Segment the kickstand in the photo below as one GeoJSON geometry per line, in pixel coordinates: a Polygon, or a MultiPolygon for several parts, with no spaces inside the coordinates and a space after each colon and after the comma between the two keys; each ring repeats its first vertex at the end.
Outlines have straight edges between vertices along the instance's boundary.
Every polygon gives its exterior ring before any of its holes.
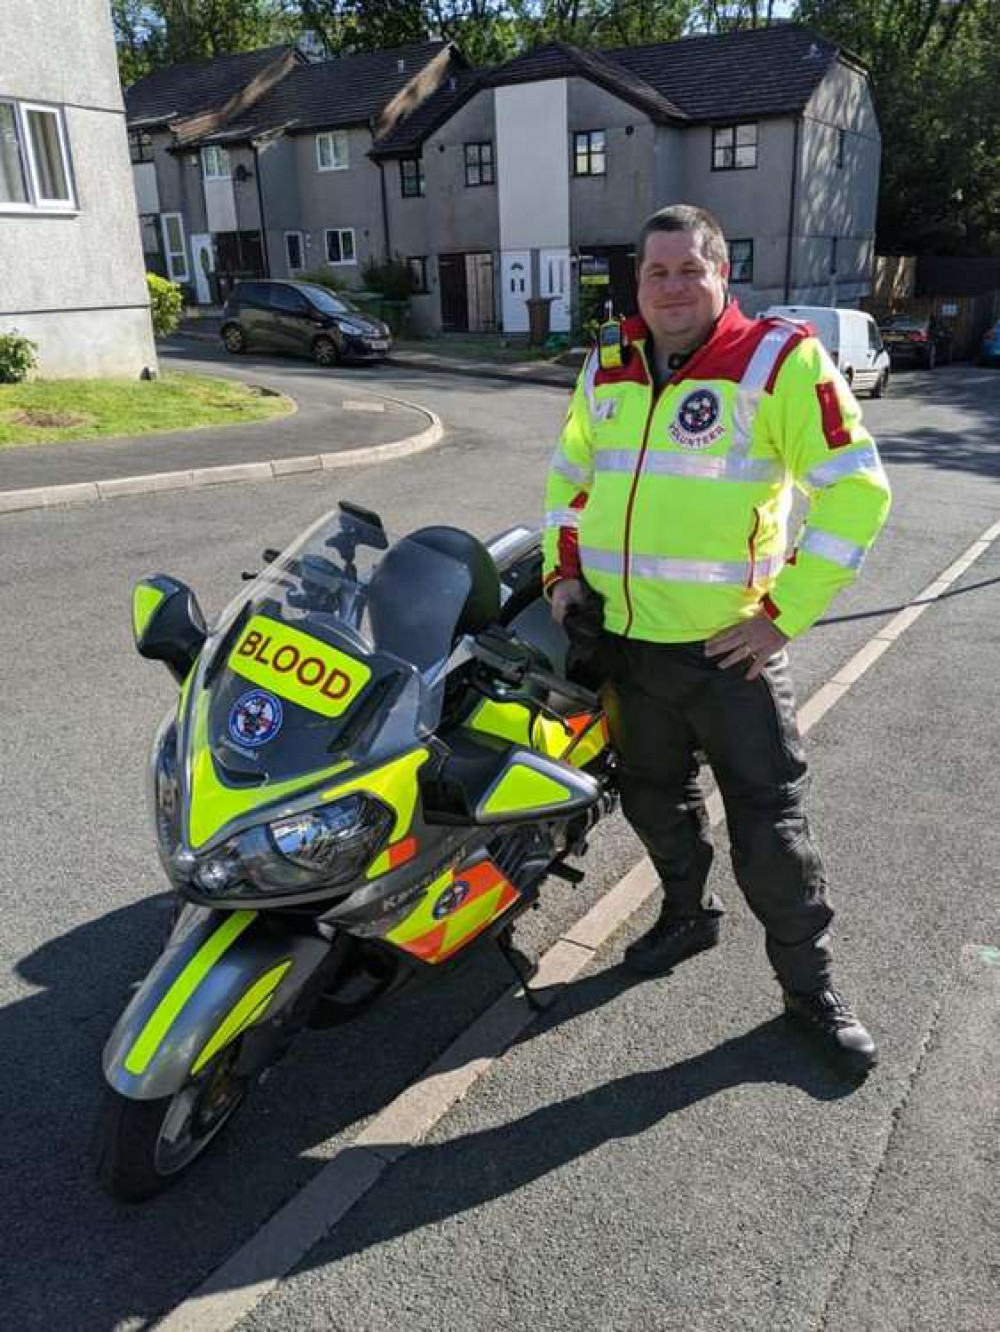
{"type": "Polygon", "coordinates": [[[529,983],[530,963],[521,951],[513,943],[512,931],[508,929],[497,936],[497,942],[501,953],[521,985],[529,1008],[536,1013],[543,1013],[549,1005],[541,1001],[537,993],[529,983]]]}

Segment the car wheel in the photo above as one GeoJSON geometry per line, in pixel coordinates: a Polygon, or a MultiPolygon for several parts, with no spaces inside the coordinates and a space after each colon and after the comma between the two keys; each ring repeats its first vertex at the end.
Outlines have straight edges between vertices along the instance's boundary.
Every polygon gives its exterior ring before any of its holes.
{"type": "Polygon", "coordinates": [[[888,390],[890,376],[888,370],[883,370],[877,379],[871,391],[871,397],[877,399],[883,397],[888,390]]]}
{"type": "Polygon", "coordinates": [[[935,345],[931,344],[928,349],[925,362],[927,370],[933,370],[936,365],[937,357],[935,345]]]}
{"type": "Polygon", "coordinates": [[[315,339],[312,345],[312,352],[315,363],[322,366],[333,366],[339,361],[339,353],[336,345],[332,338],[324,335],[315,339]]]}
{"type": "Polygon", "coordinates": [[[221,337],[224,347],[230,354],[237,355],[246,351],[246,338],[241,328],[237,325],[233,324],[224,327],[221,332],[221,337]]]}

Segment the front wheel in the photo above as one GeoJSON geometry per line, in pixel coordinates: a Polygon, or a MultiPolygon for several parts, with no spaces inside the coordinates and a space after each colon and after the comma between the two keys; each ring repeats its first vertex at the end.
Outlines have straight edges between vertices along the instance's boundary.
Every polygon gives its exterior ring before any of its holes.
{"type": "Polygon", "coordinates": [[[879,375],[872,389],[871,394],[872,398],[877,399],[883,397],[888,390],[889,382],[889,370],[884,370],[879,375]]]}
{"type": "Polygon", "coordinates": [[[333,366],[338,362],[339,358],[337,347],[332,338],[324,335],[315,339],[312,348],[313,358],[316,364],[323,366],[333,366]]]}
{"type": "Polygon", "coordinates": [[[100,1182],[109,1194],[122,1201],[139,1202],[166,1190],[201,1155],[245,1100],[253,1081],[235,1074],[241,1041],[237,1040],[227,1047],[199,1074],[173,1095],[150,1101],[134,1101],[107,1087],[94,1138],[98,1157],[97,1173],[100,1182]]]}
{"type": "Polygon", "coordinates": [[[242,329],[237,325],[231,324],[224,327],[221,333],[221,338],[226,351],[233,355],[240,355],[246,351],[246,339],[242,329]]]}

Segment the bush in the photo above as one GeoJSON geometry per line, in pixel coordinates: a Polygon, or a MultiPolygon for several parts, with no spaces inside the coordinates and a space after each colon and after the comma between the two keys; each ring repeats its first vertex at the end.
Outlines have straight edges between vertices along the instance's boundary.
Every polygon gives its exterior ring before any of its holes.
{"type": "Polygon", "coordinates": [[[0,334],[0,383],[12,384],[22,382],[37,363],[37,345],[26,337],[16,332],[0,334]]]}
{"type": "Polygon", "coordinates": [[[179,322],[183,306],[183,295],[179,285],[152,273],[146,273],[146,280],[149,293],[154,336],[165,337],[174,332],[179,322]]]}
{"type": "Polygon", "coordinates": [[[351,291],[350,284],[343,278],[331,269],[318,269],[294,275],[295,280],[323,287],[338,293],[351,291]]]}
{"type": "Polygon", "coordinates": [[[390,300],[406,300],[415,293],[416,281],[413,271],[407,262],[397,255],[392,260],[379,262],[373,258],[368,260],[363,267],[364,284],[367,289],[378,293],[390,300]]]}

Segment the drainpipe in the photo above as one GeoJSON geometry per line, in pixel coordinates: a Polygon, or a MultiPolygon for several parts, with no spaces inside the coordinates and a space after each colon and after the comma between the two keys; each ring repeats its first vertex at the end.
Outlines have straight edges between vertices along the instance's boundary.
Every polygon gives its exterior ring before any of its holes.
{"type": "Polygon", "coordinates": [[[251,146],[253,152],[257,189],[262,247],[262,255],[264,263],[265,277],[271,278],[267,235],[267,228],[262,183],[260,158],[257,144],[252,141],[251,146]]]}
{"type": "Polygon", "coordinates": [[[392,256],[390,228],[389,223],[386,186],[383,161],[379,158],[378,165],[380,176],[380,184],[383,228],[385,261],[389,262],[392,256]]]}
{"type": "Polygon", "coordinates": [[[783,303],[787,305],[790,301],[792,282],[793,253],[792,249],[797,199],[797,183],[801,120],[801,115],[795,118],[794,131],[792,171],[786,254],[783,303]]]}

